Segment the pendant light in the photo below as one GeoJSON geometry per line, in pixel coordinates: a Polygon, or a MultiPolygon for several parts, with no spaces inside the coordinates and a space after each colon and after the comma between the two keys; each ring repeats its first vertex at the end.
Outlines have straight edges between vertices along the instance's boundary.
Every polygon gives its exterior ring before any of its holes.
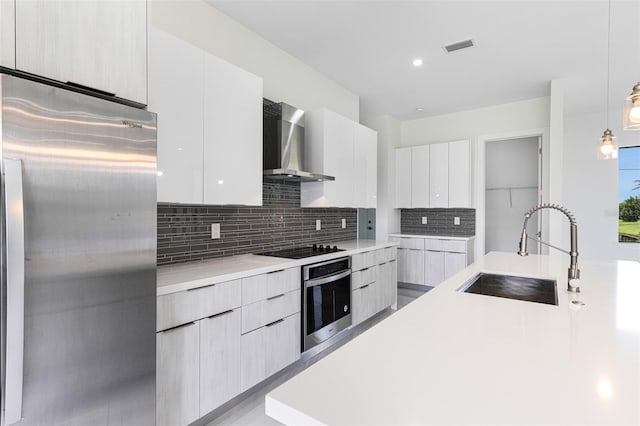
{"type": "Polygon", "coordinates": [[[609,127],[609,97],[610,75],[610,41],[611,19],[611,0],[609,0],[608,7],[608,26],[607,43],[608,41],[607,50],[607,77],[606,100],[606,109],[605,113],[606,119],[606,129],[600,139],[597,156],[598,159],[616,159],[618,156],[618,147],[615,141],[615,137],[609,127]]]}
{"type": "Polygon", "coordinates": [[[640,130],[640,82],[634,86],[630,95],[625,98],[623,118],[623,126],[624,130],[640,130]]]}

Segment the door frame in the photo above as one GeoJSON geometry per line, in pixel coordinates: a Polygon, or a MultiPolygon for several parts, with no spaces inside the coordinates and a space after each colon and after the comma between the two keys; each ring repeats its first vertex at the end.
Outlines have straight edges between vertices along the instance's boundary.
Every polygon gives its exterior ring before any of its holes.
{"type": "MultiPolygon", "coordinates": [[[[513,139],[518,139],[530,137],[539,137],[542,151],[541,173],[539,180],[540,184],[541,198],[543,203],[549,202],[549,189],[550,183],[549,176],[550,158],[549,141],[550,135],[549,128],[535,128],[535,129],[483,135],[478,136],[475,151],[475,183],[473,191],[474,195],[476,214],[476,239],[475,248],[479,258],[483,256],[485,251],[485,214],[486,202],[485,198],[486,176],[485,168],[486,164],[485,151],[487,142],[493,141],[513,139]]],[[[548,214],[545,211],[540,213],[544,213],[542,217],[542,225],[540,228],[543,240],[548,240],[549,228],[548,214]]],[[[518,239],[514,240],[514,254],[517,250],[518,239]]],[[[543,253],[546,251],[543,247],[543,253]]]]}

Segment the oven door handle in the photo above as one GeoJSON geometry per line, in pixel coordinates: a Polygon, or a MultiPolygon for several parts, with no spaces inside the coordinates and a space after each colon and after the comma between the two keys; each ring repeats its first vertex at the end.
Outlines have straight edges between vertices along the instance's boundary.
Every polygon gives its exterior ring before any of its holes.
{"type": "Polygon", "coordinates": [[[305,282],[305,288],[313,287],[319,285],[321,285],[336,281],[337,281],[352,274],[351,268],[339,274],[310,280],[305,282]]]}

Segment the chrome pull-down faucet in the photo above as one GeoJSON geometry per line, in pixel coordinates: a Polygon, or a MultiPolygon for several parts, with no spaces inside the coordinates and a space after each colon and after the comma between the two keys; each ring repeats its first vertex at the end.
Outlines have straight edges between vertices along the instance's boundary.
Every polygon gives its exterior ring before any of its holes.
{"type": "Polygon", "coordinates": [[[559,205],[544,203],[536,206],[527,211],[524,215],[524,221],[522,233],[517,254],[521,256],[527,256],[527,240],[528,238],[570,255],[570,263],[568,271],[568,291],[573,292],[580,292],[580,271],[578,267],[577,230],[577,224],[574,215],[567,209],[559,205]],[[570,223],[570,240],[571,246],[569,251],[563,249],[550,244],[540,239],[529,236],[526,231],[528,221],[534,213],[542,209],[548,208],[557,210],[563,213],[568,219],[570,223]]]}

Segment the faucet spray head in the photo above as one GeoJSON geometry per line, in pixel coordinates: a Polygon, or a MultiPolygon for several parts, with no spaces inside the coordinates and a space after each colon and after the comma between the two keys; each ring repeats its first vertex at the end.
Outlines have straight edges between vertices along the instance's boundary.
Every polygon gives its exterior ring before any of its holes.
{"type": "Polygon", "coordinates": [[[527,238],[526,229],[523,229],[521,237],[519,244],[519,251],[516,253],[521,256],[528,256],[527,247],[527,238]]]}
{"type": "Polygon", "coordinates": [[[527,239],[528,237],[526,231],[528,221],[531,216],[531,212],[526,212],[524,215],[524,220],[522,232],[521,237],[519,244],[519,251],[516,253],[521,256],[528,256],[527,247],[527,239]]]}

